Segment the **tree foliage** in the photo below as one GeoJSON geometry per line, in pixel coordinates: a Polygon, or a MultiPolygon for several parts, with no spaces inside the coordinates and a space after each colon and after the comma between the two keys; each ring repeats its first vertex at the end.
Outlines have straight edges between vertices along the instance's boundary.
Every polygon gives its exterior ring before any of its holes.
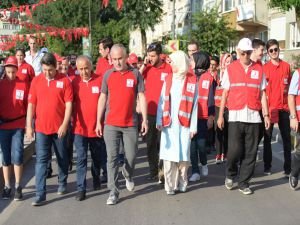
{"type": "Polygon", "coordinates": [[[269,5],[270,3],[270,7],[278,7],[283,10],[286,11],[290,10],[291,9],[293,8],[291,7],[295,7],[296,13],[299,18],[300,14],[300,1],[298,0],[270,0],[269,5]]]}
{"type": "Polygon", "coordinates": [[[12,5],[16,5],[17,6],[27,4],[32,4],[38,2],[35,0],[0,0],[0,9],[3,9],[12,7],[12,5]]]}
{"type": "Polygon", "coordinates": [[[218,54],[222,51],[225,51],[228,45],[229,41],[234,40],[237,36],[236,31],[230,28],[228,22],[226,18],[219,15],[217,9],[209,9],[211,10],[201,11],[194,15],[192,19],[193,27],[196,27],[192,31],[191,39],[198,41],[202,50],[206,50],[212,54],[218,54]]]}
{"type": "Polygon", "coordinates": [[[122,10],[122,12],[125,18],[126,18],[126,22],[131,29],[140,29],[141,33],[142,39],[143,50],[145,50],[147,41],[146,40],[146,30],[149,28],[154,29],[154,26],[161,21],[161,16],[163,11],[162,8],[162,1],[160,0],[125,0],[124,2],[124,6],[122,10]]]}

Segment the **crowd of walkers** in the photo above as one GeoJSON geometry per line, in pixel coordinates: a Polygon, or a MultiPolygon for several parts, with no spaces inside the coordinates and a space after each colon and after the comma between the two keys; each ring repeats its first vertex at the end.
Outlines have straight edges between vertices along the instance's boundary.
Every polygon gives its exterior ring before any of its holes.
{"type": "Polygon", "coordinates": [[[87,183],[86,179],[89,150],[92,162],[91,169],[94,190],[99,190],[105,181],[110,192],[106,204],[113,205],[119,201],[119,166],[128,191],[135,190],[134,171],[139,135],[143,136],[147,146],[147,155],[149,166],[149,180],[163,185],[168,196],[187,191],[189,182],[199,181],[202,176],[208,176],[208,150],[216,149],[215,164],[226,163],[225,188],[232,190],[236,181],[240,192],[246,195],[253,194],[250,181],[254,173],[259,143],[264,138],[263,153],[264,175],[272,175],[272,154],[271,141],[274,124],[278,124],[283,142],[284,158],[283,175],[289,179],[289,184],[292,189],[297,189],[300,167],[300,146],[296,146],[293,161],[291,151],[291,129],[297,134],[300,117],[300,70],[296,70],[292,76],[289,64],[279,58],[280,50],[278,41],[271,39],[264,44],[263,40],[243,38],[239,41],[236,51],[231,53],[225,52],[217,56],[201,50],[195,41],[188,43],[187,54],[183,51],[176,51],[169,55],[163,54],[161,43],[155,42],[147,46],[147,53],[144,59],[133,53],[128,55],[125,47],[121,44],[114,44],[110,37],[99,40],[99,57],[95,71],[90,57],[72,55],[64,57],[38,48],[36,37],[30,37],[29,42],[30,50],[26,52],[21,48],[17,48],[14,56],[9,56],[4,63],[0,83],[0,135],[1,159],[5,184],[2,195],[2,199],[11,199],[12,193],[11,174],[15,177],[14,200],[22,200],[22,180],[24,145],[24,136],[35,141],[35,182],[36,196],[31,205],[38,206],[46,204],[46,179],[52,176],[51,159],[54,150],[58,167],[58,185],[57,194],[62,195],[67,192],[67,182],[68,174],[73,165],[73,145],[76,152],[76,177],[77,187],[76,200],[81,201],[86,198],[87,183]],[[266,49],[269,62],[263,63],[262,58],[266,49]],[[187,173],[191,164],[191,174],[187,173]]]}

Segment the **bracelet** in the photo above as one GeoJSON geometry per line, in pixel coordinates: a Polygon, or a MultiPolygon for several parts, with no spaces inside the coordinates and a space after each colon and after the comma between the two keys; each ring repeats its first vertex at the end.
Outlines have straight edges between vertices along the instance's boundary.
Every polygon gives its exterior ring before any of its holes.
{"type": "Polygon", "coordinates": [[[262,117],[266,118],[264,117],[269,117],[269,114],[266,114],[262,117]]]}
{"type": "Polygon", "coordinates": [[[296,115],[290,115],[289,118],[292,119],[296,119],[297,118],[296,115]]]}

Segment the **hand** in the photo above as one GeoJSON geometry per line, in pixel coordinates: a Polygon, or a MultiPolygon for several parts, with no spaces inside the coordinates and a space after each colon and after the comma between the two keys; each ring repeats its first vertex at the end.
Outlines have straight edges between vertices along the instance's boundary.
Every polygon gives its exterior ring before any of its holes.
{"type": "Polygon", "coordinates": [[[221,118],[220,115],[217,121],[218,128],[221,130],[224,128],[224,120],[223,115],[221,118]]]}
{"type": "Polygon", "coordinates": [[[103,135],[102,130],[102,126],[100,122],[97,122],[96,129],[95,130],[96,134],[98,137],[102,137],[103,135]]]}
{"type": "Polygon", "coordinates": [[[190,132],[190,138],[192,139],[197,133],[198,132],[190,132]]]}
{"type": "Polygon", "coordinates": [[[290,119],[290,128],[296,132],[298,132],[298,125],[299,123],[297,119],[296,118],[294,119],[290,119]]]}
{"type": "Polygon", "coordinates": [[[213,116],[209,116],[207,122],[207,128],[209,129],[213,128],[214,122],[214,117],[213,116]]]}
{"type": "Polygon", "coordinates": [[[32,127],[30,126],[28,127],[26,127],[26,136],[31,142],[34,138],[34,131],[32,127]]]}
{"type": "Polygon", "coordinates": [[[141,125],[141,132],[142,136],[145,136],[147,134],[148,130],[148,121],[146,120],[147,121],[143,121],[141,125]]]}
{"type": "Polygon", "coordinates": [[[267,115],[265,118],[264,116],[264,121],[265,129],[268,130],[269,129],[271,124],[270,119],[267,115]]]}
{"type": "Polygon", "coordinates": [[[162,125],[156,125],[157,130],[162,131],[162,125]]]}
{"type": "Polygon", "coordinates": [[[144,59],[144,65],[148,64],[149,62],[148,56],[147,55],[144,59]]]}
{"type": "Polygon", "coordinates": [[[58,134],[58,138],[61,138],[65,136],[67,132],[68,126],[69,125],[66,125],[62,124],[59,128],[57,134],[58,134]]]}

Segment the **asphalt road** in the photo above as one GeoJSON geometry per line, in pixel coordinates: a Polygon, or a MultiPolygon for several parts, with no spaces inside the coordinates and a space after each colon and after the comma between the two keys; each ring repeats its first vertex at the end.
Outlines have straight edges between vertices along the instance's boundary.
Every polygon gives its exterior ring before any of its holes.
{"type": "MultiPolygon", "coordinates": [[[[18,202],[0,200],[0,224],[15,225],[25,224],[32,225],[97,225],[184,225],[209,225],[213,224],[220,225],[300,225],[300,191],[292,191],[289,187],[287,179],[282,177],[282,145],[276,141],[273,145],[273,173],[269,176],[263,176],[263,163],[259,160],[256,168],[255,175],[251,183],[255,194],[248,196],[243,196],[236,188],[230,191],[224,188],[224,164],[215,166],[213,158],[215,153],[210,154],[209,167],[209,176],[201,178],[199,182],[189,184],[188,193],[167,196],[161,185],[147,181],[148,167],[145,151],[145,144],[140,143],[140,150],[138,154],[135,175],[136,188],[134,192],[128,192],[121,178],[122,189],[120,195],[120,203],[114,206],[106,206],[108,191],[105,186],[99,191],[92,191],[92,180],[89,172],[88,181],[87,199],[81,202],[75,201],[76,189],[75,178],[76,172],[72,171],[69,177],[68,194],[61,196],[56,195],[57,185],[57,176],[47,180],[47,204],[40,207],[32,207],[31,203],[34,196],[34,158],[27,164],[24,174],[25,185],[24,190],[24,201],[18,202]]],[[[58,170],[53,162],[54,172],[58,170]]]]}

